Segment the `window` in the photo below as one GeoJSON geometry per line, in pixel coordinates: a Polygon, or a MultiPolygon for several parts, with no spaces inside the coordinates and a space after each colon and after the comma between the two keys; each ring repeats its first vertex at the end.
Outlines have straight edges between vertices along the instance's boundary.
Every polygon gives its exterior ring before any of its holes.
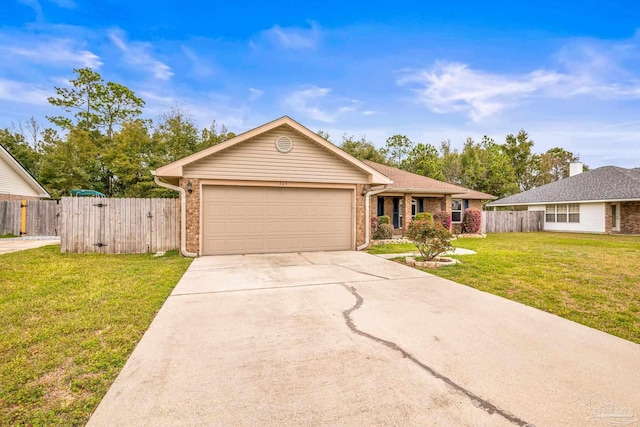
{"type": "Polygon", "coordinates": [[[415,199],[412,199],[412,205],[411,209],[412,219],[415,219],[416,214],[417,210],[417,203],[415,199]]]}
{"type": "Polygon", "coordinates": [[[546,208],[545,218],[545,222],[556,222],[555,217],[555,211],[556,205],[547,205],[546,208]]]}
{"type": "Polygon", "coordinates": [[[579,204],[569,204],[568,207],[568,222],[575,223],[579,223],[580,221],[580,215],[579,204]]]}
{"type": "Polygon", "coordinates": [[[545,222],[578,223],[580,222],[580,204],[559,204],[557,205],[546,205],[545,212],[545,222]]]}
{"type": "Polygon", "coordinates": [[[462,220],[462,215],[463,205],[462,200],[456,199],[452,199],[451,210],[452,218],[452,222],[455,223],[460,223],[462,220]]]}
{"type": "Polygon", "coordinates": [[[383,216],[384,214],[384,198],[382,197],[378,197],[377,200],[377,216],[383,216]]]}

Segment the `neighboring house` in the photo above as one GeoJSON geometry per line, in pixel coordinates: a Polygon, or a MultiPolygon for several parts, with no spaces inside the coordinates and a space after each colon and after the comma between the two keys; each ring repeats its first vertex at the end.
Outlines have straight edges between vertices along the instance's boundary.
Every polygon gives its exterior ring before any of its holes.
{"type": "Polygon", "coordinates": [[[513,207],[520,210],[545,211],[544,230],[551,231],[640,234],[640,168],[628,169],[612,166],[602,167],[584,172],[582,163],[571,163],[570,168],[570,177],[502,199],[491,202],[486,206],[495,207],[513,207]]]}
{"type": "Polygon", "coordinates": [[[25,168],[0,144],[0,201],[48,198],[52,197],[49,194],[25,168]]]}
{"type": "Polygon", "coordinates": [[[494,196],[405,171],[394,167],[369,161],[363,162],[391,179],[393,183],[387,186],[384,192],[372,197],[371,210],[369,214],[379,216],[385,215],[390,217],[395,232],[404,234],[407,217],[414,218],[417,212],[428,212],[432,213],[439,210],[451,213],[453,229],[458,232],[463,218],[464,210],[471,207],[482,211],[482,201],[495,199],[494,196]]]}
{"type": "MultiPolygon", "coordinates": [[[[411,206],[414,195],[423,200],[423,210],[436,203],[430,199],[440,198],[437,205],[451,212],[451,196],[462,195],[475,201],[472,191],[414,175],[425,180],[416,183],[420,186],[393,187],[393,178],[378,170],[383,166],[358,160],[290,118],[285,116],[216,145],[159,168],[155,173],[155,181],[160,185],[180,191],[183,207],[181,251],[186,256],[360,249],[366,247],[370,238],[370,213],[375,214],[377,204],[371,204],[372,195],[389,190],[389,201],[402,197],[411,206]]],[[[409,207],[404,216],[412,215],[409,207]]]]}

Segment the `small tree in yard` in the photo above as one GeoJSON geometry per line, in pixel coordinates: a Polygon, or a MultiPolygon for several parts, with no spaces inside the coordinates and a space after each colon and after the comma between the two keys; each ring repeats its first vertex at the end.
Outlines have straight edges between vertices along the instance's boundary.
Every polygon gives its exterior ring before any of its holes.
{"type": "Polygon", "coordinates": [[[424,260],[429,261],[435,258],[439,255],[453,249],[451,242],[454,236],[438,222],[431,220],[419,220],[410,222],[406,235],[406,237],[414,243],[424,260]]]}
{"type": "Polygon", "coordinates": [[[481,222],[482,214],[480,210],[472,208],[465,209],[462,225],[462,232],[470,234],[476,234],[480,232],[481,228],[481,222]]]}

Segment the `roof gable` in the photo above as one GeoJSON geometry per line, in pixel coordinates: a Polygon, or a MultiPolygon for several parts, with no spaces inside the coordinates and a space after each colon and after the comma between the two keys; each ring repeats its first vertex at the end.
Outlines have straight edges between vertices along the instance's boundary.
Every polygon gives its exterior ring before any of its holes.
{"type": "Polygon", "coordinates": [[[368,175],[367,181],[372,184],[387,184],[392,183],[390,179],[376,170],[348,154],[342,150],[292,119],[287,116],[278,119],[239,135],[220,144],[205,149],[157,169],[156,175],[160,177],[175,178],[185,176],[186,169],[188,166],[208,157],[214,156],[240,144],[251,140],[261,135],[283,126],[287,127],[301,135],[309,141],[327,151],[348,164],[352,167],[368,175]]]}
{"type": "Polygon", "coordinates": [[[52,197],[49,194],[27,170],[0,144],[0,193],[21,196],[48,198],[52,197]]]}
{"type": "Polygon", "coordinates": [[[307,138],[285,124],[234,145],[224,150],[197,160],[184,166],[183,173],[185,178],[228,180],[307,182],[324,183],[369,184],[369,174],[307,138]],[[281,152],[276,148],[278,140],[285,140],[291,151],[281,152]]]}
{"type": "Polygon", "coordinates": [[[491,202],[488,206],[501,206],[588,201],[626,200],[640,200],[640,168],[628,169],[612,166],[605,166],[563,179],[502,199],[491,202]]]}

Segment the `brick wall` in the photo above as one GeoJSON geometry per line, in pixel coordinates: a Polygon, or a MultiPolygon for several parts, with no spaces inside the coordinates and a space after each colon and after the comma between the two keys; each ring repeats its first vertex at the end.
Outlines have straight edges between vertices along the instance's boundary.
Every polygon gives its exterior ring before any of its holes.
{"type": "Polygon", "coordinates": [[[434,198],[430,197],[428,198],[424,198],[423,200],[424,206],[424,210],[425,212],[434,213],[434,212],[442,210],[442,198],[434,198]]]}
{"type": "Polygon", "coordinates": [[[612,220],[611,203],[607,202],[603,205],[605,205],[604,210],[605,208],[605,233],[612,233],[612,220]]]}
{"type": "MultiPolygon", "coordinates": [[[[624,202],[620,204],[621,216],[621,233],[628,234],[640,234],[640,202],[624,202]]],[[[609,210],[610,213],[610,207],[609,210]]]]}
{"type": "Polygon", "coordinates": [[[189,252],[199,253],[199,241],[200,223],[199,219],[200,209],[200,187],[198,179],[188,178],[189,179],[181,178],[179,183],[180,187],[184,188],[186,192],[186,250],[189,252]],[[187,185],[189,181],[191,182],[193,191],[190,194],[187,190],[187,185]]]}

